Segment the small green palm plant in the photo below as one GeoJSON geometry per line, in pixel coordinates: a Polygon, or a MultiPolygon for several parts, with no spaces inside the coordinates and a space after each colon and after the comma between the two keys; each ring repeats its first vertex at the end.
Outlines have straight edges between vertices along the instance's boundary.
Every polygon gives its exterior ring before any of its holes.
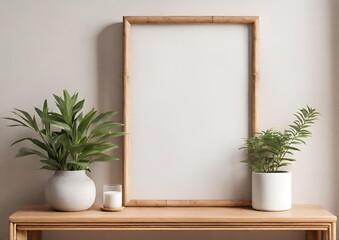
{"type": "Polygon", "coordinates": [[[294,115],[296,119],[293,122],[286,130],[282,132],[272,129],[265,130],[256,134],[252,137],[245,139],[244,146],[240,148],[248,150],[248,159],[241,161],[251,167],[254,172],[282,172],[281,168],[290,164],[295,159],[291,157],[293,155],[293,151],[301,151],[297,146],[301,144],[306,144],[304,139],[310,137],[311,133],[308,129],[313,125],[319,114],[316,110],[308,106],[306,108],[302,108],[294,115]]]}
{"type": "Polygon", "coordinates": [[[43,165],[42,169],[59,171],[90,170],[91,163],[103,161],[119,160],[115,157],[112,157],[109,153],[117,149],[117,145],[109,141],[110,139],[122,136],[124,132],[118,130],[124,125],[110,120],[117,112],[105,112],[99,114],[93,109],[85,114],[82,111],[85,100],[78,101],[78,93],[75,93],[71,96],[65,89],[62,96],[54,95],[55,103],[59,112],[50,111],[47,100],[44,101],[42,109],[34,108],[38,117],[23,110],[15,109],[12,113],[16,116],[4,118],[14,123],[8,127],[24,127],[33,131],[37,136],[36,138],[28,137],[22,138],[14,142],[13,145],[23,141],[30,141],[36,148],[30,148],[24,147],[20,149],[16,157],[22,157],[30,155],[36,155],[43,165]]]}

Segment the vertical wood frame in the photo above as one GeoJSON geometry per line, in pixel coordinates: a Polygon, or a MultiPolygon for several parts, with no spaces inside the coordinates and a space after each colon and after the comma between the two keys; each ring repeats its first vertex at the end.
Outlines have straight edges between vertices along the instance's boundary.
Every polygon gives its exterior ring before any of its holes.
{"type": "MultiPolygon", "coordinates": [[[[258,123],[258,93],[259,71],[259,17],[255,16],[125,16],[123,19],[123,80],[124,92],[123,107],[124,131],[130,133],[130,94],[129,90],[130,86],[130,81],[129,77],[130,71],[130,37],[131,25],[136,24],[202,24],[206,23],[233,24],[243,24],[250,25],[252,28],[251,44],[251,60],[249,86],[249,107],[248,111],[250,120],[249,125],[249,134],[252,135],[258,130],[257,121],[258,123]]],[[[250,200],[234,200],[230,199],[220,200],[147,200],[130,199],[129,184],[131,176],[129,170],[130,162],[130,137],[127,133],[124,137],[123,166],[123,206],[162,206],[211,206],[250,206],[250,200]]]]}

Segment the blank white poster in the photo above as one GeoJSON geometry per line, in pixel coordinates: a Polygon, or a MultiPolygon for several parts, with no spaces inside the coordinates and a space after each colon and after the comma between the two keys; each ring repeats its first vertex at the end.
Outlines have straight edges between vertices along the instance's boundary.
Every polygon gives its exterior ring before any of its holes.
{"type": "Polygon", "coordinates": [[[248,169],[240,161],[246,157],[243,151],[238,150],[249,133],[249,88],[251,30],[249,26],[240,24],[159,24],[140,25],[136,24],[131,27],[130,40],[130,80],[129,84],[130,98],[130,120],[129,137],[130,141],[129,178],[129,199],[158,200],[187,200],[198,199],[205,200],[250,199],[250,177],[248,169]]]}

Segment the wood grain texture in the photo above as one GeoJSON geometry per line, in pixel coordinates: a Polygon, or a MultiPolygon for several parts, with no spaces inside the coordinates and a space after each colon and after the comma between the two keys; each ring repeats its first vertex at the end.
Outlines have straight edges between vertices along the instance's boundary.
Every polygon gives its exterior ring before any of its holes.
{"type": "Polygon", "coordinates": [[[255,22],[258,18],[257,16],[126,16],[123,18],[132,24],[178,24],[201,23],[233,23],[238,24],[251,23],[255,22]]]}
{"type": "Polygon", "coordinates": [[[101,212],[99,206],[93,208],[89,210],[80,212],[61,212],[53,211],[49,206],[42,206],[30,207],[17,212],[10,216],[10,221],[16,224],[27,223],[61,223],[65,224],[70,223],[79,223],[83,224],[88,223],[133,223],[144,224],[155,223],[159,224],[166,223],[185,224],[198,226],[202,224],[229,223],[246,224],[253,223],[257,224],[260,223],[266,225],[269,223],[276,224],[286,223],[287,225],[291,223],[310,223],[310,225],[322,223],[336,223],[336,217],[320,206],[314,205],[295,205],[291,210],[280,212],[269,212],[257,211],[250,208],[230,207],[126,207],[122,212],[101,212]]]}
{"type": "Polygon", "coordinates": [[[259,94],[259,81],[260,77],[259,72],[259,20],[258,18],[253,22],[252,33],[252,60],[251,58],[252,67],[251,65],[252,71],[252,78],[250,84],[250,102],[251,100],[250,107],[250,120],[251,118],[250,127],[250,133],[252,137],[259,130],[258,127],[258,116],[259,108],[258,110],[259,94]]]}
{"type": "MultiPolygon", "coordinates": [[[[123,23],[123,112],[124,132],[127,133],[129,132],[129,118],[130,108],[128,99],[130,98],[129,93],[129,56],[130,58],[129,51],[130,51],[129,40],[130,23],[124,16],[123,23]]],[[[128,196],[129,183],[128,180],[129,178],[128,163],[127,159],[129,159],[129,135],[127,134],[123,136],[123,192],[122,190],[123,196],[123,205],[125,206],[128,201],[129,201],[128,196]]]]}
{"type": "Polygon", "coordinates": [[[28,240],[28,235],[26,230],[16,230],[16,240],[28,240]]]}
{"type": "Polygon", "coordinates": [[[16,240],[17,238],[17,226],[16,228],[17,224],[13,224],[13,232],[14,230],[13,235],[13,239],[16,240]]]}
{"type": "MultiPolygon", "coordinates": [[[[258,87],[260,74],[259,73],[259,16],[125,16],[123,19],[123,75],[124,97],[124,131],[128,133],[130,130],[130,125],[129,120],[130,116],[129,95],[129,79],[130,65],[129,61],[130,55],[130,41],[129,37],[132,24],[201,24],[206,23],[229,24],[247,24],[252,26],[251,49],[252,47],[251,58],[251,70],[249,82],[250,89],[249,94],[249,125],[248,130],[250,135],[254,135],[258,130],[258,110],[259,92],[258,87]]],[[[123,172],[123,205],[126,206],[250,206],[250,201],[244,199],[242,200],[226,199],[221,201],[209,200],[200,201],[198,200],[179,201],[159,200],[152,200],[130,199],[130,188],[129,183],[131,178],[129,169],[130,159],[129,150],[130,138],[128,134],[124,136],[123,172]]]]}
{"type": "Polygon", "coordinates": [[[9,240],[14,240],[14,225],[11,221],[9,224],[9,240]]]}
{"type": "Polygon", "coordinates": [[[247,200],[131,200],[128,202],[126,202],[126,205],[132,207],[222,207],[226,206],[231,207],[235,207],[239,206],[246,207],[251,205],[251,201],[247,200]]]}
{"type": "Polygon", "coordinates": [[[249,208],[231,207],[131,207],[127,207],[121,212],[104,212],[99,210],[99,206],[94,207],[89,210],[80,212],[58,212],[53,210],[47,206],[32,206],[19,211],[10,216],[10,240],[25,240],[28,238],[34,240],[41,240],[41,231],[60,230],[88,230],[92,231],[105,230],[120,230],[165,231],[174,230],[197,231],[249,231],[264,230],[273,231],[277,230],[282,231],[298,231],[302,230],[306,231],[306,240],[335,240],[336,232],[336,217],[320,206],[314,205],[295,205],[291,210],[282,212],[267,212],[257,211],[249,208]]]}

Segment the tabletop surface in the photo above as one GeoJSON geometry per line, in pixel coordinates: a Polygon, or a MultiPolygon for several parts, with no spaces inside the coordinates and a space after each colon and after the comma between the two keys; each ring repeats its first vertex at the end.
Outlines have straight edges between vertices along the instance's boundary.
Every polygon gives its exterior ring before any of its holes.
{"type": "Polygon", "coordinates": [[[79,212],[59,212],[54,210],[47,206],[30,206],[16,212],[10,216],[10,221],[17,224],[24,223],[144,223],[148,222],[159,223],[181,222],[194,223],[250,223],[254,222],[265,223],[304,222],[302,223],[336,222],[336,217],[324,208],[318,205],[294,205],[291,210],[279,212],[273,212],[257,211],[250,208],[242,207],[126,207],[122,212],[104,212],[100,210],[100,206],[95,206],[88,210],[79,212]]]}

